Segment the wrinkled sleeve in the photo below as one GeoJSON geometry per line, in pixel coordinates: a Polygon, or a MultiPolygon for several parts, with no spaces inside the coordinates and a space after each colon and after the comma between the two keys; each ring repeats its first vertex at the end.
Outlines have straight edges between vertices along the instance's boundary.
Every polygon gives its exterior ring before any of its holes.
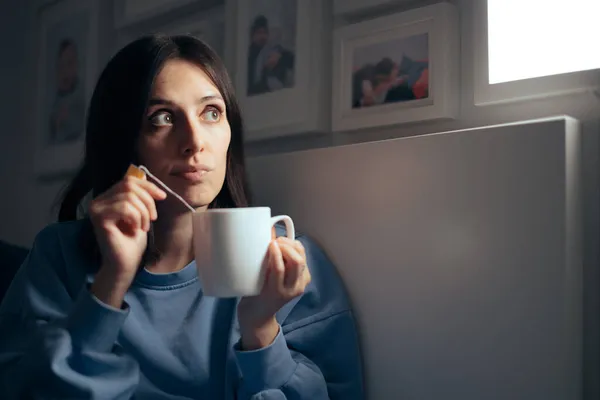
{"type": "Polygon", "coordinates": [[[233,347],[241,377],[237,392],[237,398],[241,400],[276,400],[280,399],[297,400],[309,399],[313,400],[330,399],[360,400],[364,398],[362,363],[356,324],[343,285],[332,263],[314,243],[306,238],[301,238],[307,252],[307,260],[313,279],[306,291],[300,298],[287,305],[277,314],[281,327],[278,335],[272,344],[262,349],[251,351],[242,351],[239,342],[233,347]]]}
{"type": "Polygon", "coordinates": [[[0,391],[2,399],[55,399],[62,398],[129,399],[135,390],[139,377],[139,370],[136,362],[123,354],[114,344],[128,312],[128,307],[116,309],[102,303],[89,292],[84,282],[76,292],[67,288],[65,264],[57,232],[50,227],[38,233],[32,249],[14,279],[0,307],[0,391]]]}

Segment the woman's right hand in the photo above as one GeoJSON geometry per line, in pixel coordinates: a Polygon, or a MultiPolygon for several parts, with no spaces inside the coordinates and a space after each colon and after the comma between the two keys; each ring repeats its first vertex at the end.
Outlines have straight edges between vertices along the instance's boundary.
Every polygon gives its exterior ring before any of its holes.
{"type": "Polygon", "coordinates": [[[90,217],[101,254],[102,264],[91,288],[93,294],[101,301],[116,308],[120,308],[124,297],[136,274],[147,246],[147,235],[152,221],[156,220],[157,216],[155,201],[166,198],[166,193],[148,180],[127,176],[91,202],[89,209],[90,217]]]}

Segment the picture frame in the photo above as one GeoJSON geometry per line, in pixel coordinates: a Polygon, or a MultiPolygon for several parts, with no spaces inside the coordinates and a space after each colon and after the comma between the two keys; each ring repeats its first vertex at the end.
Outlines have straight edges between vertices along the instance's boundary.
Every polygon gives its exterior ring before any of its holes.
{"type": "Polygon", "coordinates": [[[116,28],[120,29],[152,18],[198,1],[199,0],[113,0],[114,23],[116,28]]]}
{"type": "Polygon", "coordinates": [[[333,81],[332,96],[332,131],[351,131],[360,129],[425,121],[456,118],[459,104],[459,34],[456,8],[447,2],[437,4],[338,28],[334,33],[333,81]]]}
{"type": "Polygon", "coordinates": [[[399,4],[406,3],[413,0],[333,0],[333,11],[334,15],[339,16],[350,15],[359,13],[368,10],[370,10],[384,6],[390,6],[399,4]]]}
{"type": "Polygon", "coordinates": [[[235,51],[228,52],[232,58],[226,62],[232,66],[234,84],[245,120],[245,140],[249,142],[324,131],[328,128],[329,114],[327,60],[325,52],[329,50],[330,34],[324,27],[325,9],[323,0],[230,0],[225,8],[236,11],[228,14],[230,25],[236,27],[231,46],[235,51]]]}
{"type": "Polygon", "coordinates": [[[84,153],[86,114],[98,71],[99,27],[99,3],[95,0],[83,2],[75,0],[64,0],[41,8],[39,14],[39,23],[37,87],[36,112],[35,153],[34,170],[37,177],[45,177],[72,173],[81,163],[84,153]]]}
{"type": "Polygon", "coordinates": [[[226,43],[225,13],[224,6],[220,6],[205,10],[200,10],[181,18],[176,18],[168,22],[158,25],[153,28],[127,30],[119,34],[118,38],[116,52],[131,41],[145,34],[158,33],[162,33],[170,35],[191,35],[203,40],[216,51],[220,58],[225,59],[226,43]]]}

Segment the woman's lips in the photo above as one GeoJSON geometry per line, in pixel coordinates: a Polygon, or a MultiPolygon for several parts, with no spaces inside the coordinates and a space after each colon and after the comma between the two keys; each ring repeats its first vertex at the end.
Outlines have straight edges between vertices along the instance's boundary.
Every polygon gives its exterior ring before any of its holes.
{"type": "Polygon", "coordinates": [[[184,171],[173,174],[173,175],[177,177],[193,183],[198,183],[202,181],[205,177],[208,172],[207,170],[201,169],[203,170],[188,171],[184,171]]]}

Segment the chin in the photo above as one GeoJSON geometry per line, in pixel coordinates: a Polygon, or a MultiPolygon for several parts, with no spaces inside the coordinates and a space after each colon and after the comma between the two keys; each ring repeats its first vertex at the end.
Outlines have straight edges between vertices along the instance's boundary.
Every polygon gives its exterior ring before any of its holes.
{"type": "Polygon", "coordinates": [[[204,207],[210,204],[216,197],[216,193],[212,193],[212,191],[192,190],[188,190],[187,193],[183,193],[179,194],[194,208],[199,208],[204,207]]]}
{"type": "Polygon", "coordinates": [[[214,199],[214,197],[208,197],[206,198],[200,198],[192,200],[188,202],[192,207],[196,209],[200,208],[207,207],[211,204],[214,199]]]}

